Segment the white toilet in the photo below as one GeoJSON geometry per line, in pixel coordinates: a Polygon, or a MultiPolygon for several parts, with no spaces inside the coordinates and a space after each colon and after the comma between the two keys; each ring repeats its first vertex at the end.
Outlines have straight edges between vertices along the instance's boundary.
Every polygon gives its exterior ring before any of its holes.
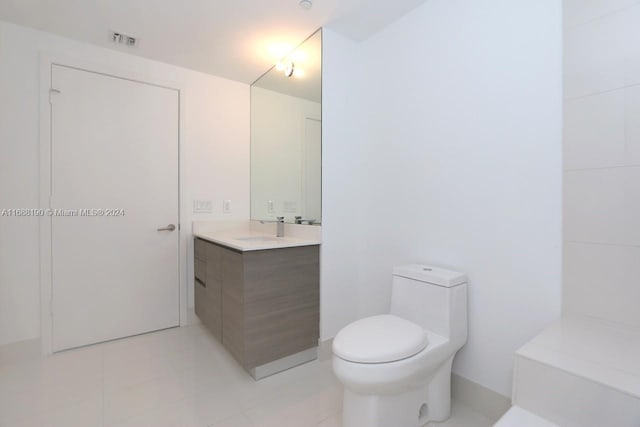
{"type": "Polygon", "coordinates": [[[452,361],[457,351],[465,344],[467,337],[467,282],[465,274],[423,265],[410,265],[394,268],[390,314],[375,316],[359,320],[343,328],[336,336],[333,343],[333,366],[335,374],[345,387],[343,414],[343,427],[419,427],[431,421],[445,421],[450,415],[450,386],[452,361]]]}

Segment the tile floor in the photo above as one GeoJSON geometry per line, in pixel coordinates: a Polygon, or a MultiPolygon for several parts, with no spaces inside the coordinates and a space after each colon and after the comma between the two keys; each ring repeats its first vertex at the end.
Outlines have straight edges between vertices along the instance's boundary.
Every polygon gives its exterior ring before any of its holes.
{"type": "MultiPolygon", "coordinates": [[[[331,372],[331,361],[312,362],[257,382],[245,373],[201,325],[168,330],[60,353],[47,358],[0,365],[0,427],[268,427],[340,427],[342,388],[331,372]]],[[[454,404],[452,418],[438,427],[489,427],[492,421],[458,404],[454,404]]]]}

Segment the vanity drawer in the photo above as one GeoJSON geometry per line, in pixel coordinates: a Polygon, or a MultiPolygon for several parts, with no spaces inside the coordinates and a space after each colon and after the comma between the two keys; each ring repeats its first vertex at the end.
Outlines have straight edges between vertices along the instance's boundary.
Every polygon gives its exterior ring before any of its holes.
{"type": "Polygon", "coordinates": [[[222,313],[221,298],[220,294],[221,290],[219,286],[207,286],[206,288],[196,280],[195,287],[195,312],[202,322],[212,333],[217,340],[221,342],[222,340],[222,313]]]}
{"type": "Polygon", "coordinates": [[[217,245],[212,243],[208,243],[206,250],[206,282],[208,286],[214,283],[220,285],[222,280],[222,252],[226,250],[217,245]]]}
{"type": "Polygon", "coordinates": [[[202,239],[198,238],[195,239],[194,258],[204,261],[206,261],[207,251],[207,247],[209,243],[202,239]]]}
{"type": "Polygon", "coordinates": [[[204,324],[207,325],[208,311],[207,307],[209,302],[207,297],[206,288],[200,283],[196,280],[194,287],[195,311],[197,315],[204,324]]]}
{"type": "Polygon", "coordinates": [[[197,258],[194,261],[194,272],[196,280],[200,280],[202,282],[206,285],[207,281],[207,273],[206,275],[207,267],[207,263],[197,258]]]}

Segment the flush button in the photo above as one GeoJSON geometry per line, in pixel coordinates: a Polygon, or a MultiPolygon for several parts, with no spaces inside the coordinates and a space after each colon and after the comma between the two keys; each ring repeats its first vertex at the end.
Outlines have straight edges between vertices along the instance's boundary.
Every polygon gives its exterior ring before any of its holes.
{"type": "Polygon", "coordinates": [[[432,271],[432,268],[425,267],[424,266],[423,271],[432,271]]]}

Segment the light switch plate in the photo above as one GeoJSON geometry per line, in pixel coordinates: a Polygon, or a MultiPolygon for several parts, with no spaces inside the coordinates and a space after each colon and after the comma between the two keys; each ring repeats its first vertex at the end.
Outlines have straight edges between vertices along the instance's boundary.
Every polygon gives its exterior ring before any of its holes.
{"type": "Polygon", "coordinates": [[[274,202],[272,200],[268,200],[270,201],[267,201],[267,213],[272,214],[274,213],[274,202]]]}
{"type": "Polygon", "coordinates": [[[226,214],[230,214],[232,210],[231,200],[224,200],[223,203],[223,213],[226,214]]]}
{"type": "Polygon", "coordinates": [[[212,201],[210,200],[194,200],[193,211],[195,213],[212,213],[212,201]]]}

